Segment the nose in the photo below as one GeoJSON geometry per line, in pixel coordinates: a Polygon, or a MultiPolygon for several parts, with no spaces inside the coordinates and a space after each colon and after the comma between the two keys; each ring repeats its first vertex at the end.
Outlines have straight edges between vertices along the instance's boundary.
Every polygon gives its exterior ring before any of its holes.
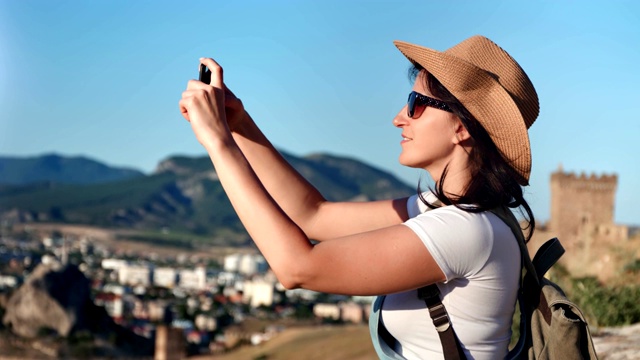
{"type": "Polygon", "coordinates": [[[406,125],[408,121],[407,110],[407,105],[405,105],[398,113],[394,118],[392,122],[394,126],[400,128],[406,125]]]}

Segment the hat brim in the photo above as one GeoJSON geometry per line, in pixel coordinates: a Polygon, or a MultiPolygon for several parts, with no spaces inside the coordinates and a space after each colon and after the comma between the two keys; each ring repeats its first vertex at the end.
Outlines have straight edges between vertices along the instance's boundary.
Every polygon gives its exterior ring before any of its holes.
{"type": "Polygon", "coordinates": [[[511,96],[496,79],[492,74],[458,57],[432,49],[401,41],[394,41],[395,46],[413,63],[418,64],[440,81],[443,86],[452,93],[473,116],[477,119],[487,132],[503,157],[522,178],[517,181],[523,185],[527,185],[530,176],[531,164],[531,155],[529,138],[527,128],[521,112],[511,96]]]}

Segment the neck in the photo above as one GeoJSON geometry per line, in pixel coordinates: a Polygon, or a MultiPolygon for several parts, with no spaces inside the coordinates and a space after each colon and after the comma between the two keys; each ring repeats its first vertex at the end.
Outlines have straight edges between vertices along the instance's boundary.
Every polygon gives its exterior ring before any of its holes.
{"type": "Polygon", "coordinates": [[[448,169],[446,179],[446,181],[444,182],[442,190],[445,195],[450,198],[454,198],[462,196],[465,192],[470,181],[470,177],[467,171],[457,172],[452,169],[448,169]]]}
{"type": "MultiPolygon", "coordinates": [[[[444,195],[455,198],[464,194],[471,180],[471,176],[468,159],[469,160],[468,156],[465,152],[463,156],[455,156],[448,162],[446,178],[442,190],[444,195]]],[[[429,171],[432,177],[436,182],[437,186],[439,186],[444,170],[444,165],[437,173],[437,177],[433,172],[429,171]]]]}

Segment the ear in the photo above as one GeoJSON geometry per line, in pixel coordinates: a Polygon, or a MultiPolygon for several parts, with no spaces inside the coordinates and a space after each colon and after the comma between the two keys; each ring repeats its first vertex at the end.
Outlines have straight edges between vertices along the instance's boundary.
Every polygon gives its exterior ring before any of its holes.
{"type": "Polygon", "coordinates": [[[471,137],[467,129],[466,128],[458,118],[456,118],[454,122],[454,134],[453,143],[457,145],[461,145],[471,139],[471,137]]]}

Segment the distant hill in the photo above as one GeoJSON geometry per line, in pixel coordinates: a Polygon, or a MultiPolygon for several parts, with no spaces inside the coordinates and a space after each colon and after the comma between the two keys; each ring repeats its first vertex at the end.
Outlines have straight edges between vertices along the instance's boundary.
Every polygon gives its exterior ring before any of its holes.
{"type": "Polygon", "coordinates": [[[46,154],[41,156],[27,157],[14,157],[0,156],[0,184],[9,185],[26,185],[38,183],[83,184],[92,184],[108,182],[144,176],[142,172],[137,170],[117,167],[111,167],[97,161],[84,157],[68,157],[55,154],[46,154]]]}
{"type": "MultiPolygon", "coordinates": [[[[102,227],[136,229],[159,233],[161,229],[206,236],[223,245],[242,245],[250,241],[220,184],[208,157],[172,156],[160,162],[153,174],[137,176],[115,181],[94,184],[42,183],[26,185],[0,185],[0,220],[5,223],[26,222],[55,222],[93,225],[102,227]]],[[[284,154],[286,159],[330,200],[374,200],[411,195],[415,190],[388,173],[353,159],[323,154],[317,154],[301,157],[284,154]]]]}

